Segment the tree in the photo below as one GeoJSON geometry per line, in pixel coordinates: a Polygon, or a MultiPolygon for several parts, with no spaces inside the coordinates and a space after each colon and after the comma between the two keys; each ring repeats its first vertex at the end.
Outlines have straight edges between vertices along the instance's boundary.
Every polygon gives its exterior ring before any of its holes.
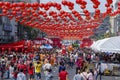
{"type": "Polygon", "coordinates": [[[38,34],[38,30],[34,28],[30,27],[24,27],[24,30],[27,34],[27,38],[28,40],[32,40],[36,38],[37,38],[38,34]]]}

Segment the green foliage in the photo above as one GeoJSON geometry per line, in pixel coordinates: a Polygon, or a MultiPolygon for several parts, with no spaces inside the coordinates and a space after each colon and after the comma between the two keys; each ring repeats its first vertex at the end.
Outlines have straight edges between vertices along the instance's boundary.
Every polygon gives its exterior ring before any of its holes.
{"type": "Polygon", "coordinates": [[[35,39],[38,35],[38,33],[36,29],[31,27],[24,27],[24,30],[27,34],[27,39],[31,40],[35,39]]]}
{"type": "Polygon", "coordinates": [[[79,45],[75,43],[71,45],[74,47],[79,47],[79,45]]]}
{"type": "Polygon", "coordinates": [[[108,33],[100,34],[96,36],[91,36],[90,38],[98,40],[111,37],[115,36],[115,34],[110,32],[108,33]]]}

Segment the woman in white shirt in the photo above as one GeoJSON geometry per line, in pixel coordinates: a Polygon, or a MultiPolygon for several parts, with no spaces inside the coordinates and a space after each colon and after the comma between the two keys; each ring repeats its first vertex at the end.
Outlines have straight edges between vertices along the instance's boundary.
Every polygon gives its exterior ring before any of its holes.
{"type": "Polygon", "coordinates": [[[87,67],[86,67],[82,70],[84,71],[80,74],[83,78],[83,80],[87,80],[87,74],[88,76],[87,71],[87,67]]]}
{"type": "Polygon", "coordinates": [[[87,75],[87,79],[90,80],[94,80],[94,78],[92,70],[90,69],[87,75]]]}

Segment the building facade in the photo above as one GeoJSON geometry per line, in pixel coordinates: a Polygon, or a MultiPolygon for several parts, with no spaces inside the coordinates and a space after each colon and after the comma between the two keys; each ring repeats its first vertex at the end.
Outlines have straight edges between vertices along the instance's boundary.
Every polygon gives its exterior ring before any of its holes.
{"type": "Polygon", "coordinates": [[[1,16],[0,19],[0,43],[8,43],[9,42],[16,41],[18,36],[17,35],[17,24],[14,19],[10,20],[9,21],[8,17],[3,16],[5,17],[1,16]]]}
{"type": "MultiPolygon", "coordinates": [[[[7,43],[16,41],[20,40],[17,38],[20,36],[18,32],[19,32],[19,30],[18,23],[14,21],[16,20],[14,18],[11,20],[7,18],[9,17],[1,16],[0,17],[0,43],[7,43]]],[[[22,2],[20,1],[26,2],[31,0],[9,0],[9,1],[9,2],[13,3],[14,2],[22,2]]],[[[1,0],[2,1],[8,1],[8,0],[1,0]]],[[[0,10],[0,13],[2,13],[2,10],[0,10]]]]}
{"type": "MultiPolygon", "coordinates": [[[[111,27],[111,32],[115,34],[116,36],[120,31],[120,15],[117,15],[113,17],[110,17],[111,27]]],[[[118,8],[118,3],[120,0],[113,0],[113,4],[112,5],[113,11],[116,11],[118,8]]]]}

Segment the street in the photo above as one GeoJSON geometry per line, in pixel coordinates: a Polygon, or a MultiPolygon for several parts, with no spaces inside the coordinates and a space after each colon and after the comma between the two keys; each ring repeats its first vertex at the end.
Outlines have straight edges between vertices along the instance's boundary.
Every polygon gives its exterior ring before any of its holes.
{"type": "MultiPolygon", "coordinates": [[[[69,75],[69,80],[73,80],[73,76],[75,75],[75,66],[72,70],[71,67],[69,70],[67,67],[67,70],[69,74],[68,77],[69,75]]],[[[120,80],[120,75],[119,77],[113,76],[102,76],[102,80],[120,80]]],[[[58,80],[58,68],[54,68],[53,71],[53,80],[58,80]]],[[[42,80],[46,80],[45,79],[43,72],[42,73],[42,80]]],[[[6,80],[11,80],[9,79],[3,79],[6,80]]],[[[99,78],[97,79],[99,80],[99,78]]],[[[36,78],[35,80],[37,80],[36,78]]],[[[1,80],[1,79],[0,78],[0,80],[1,80]]]]}

